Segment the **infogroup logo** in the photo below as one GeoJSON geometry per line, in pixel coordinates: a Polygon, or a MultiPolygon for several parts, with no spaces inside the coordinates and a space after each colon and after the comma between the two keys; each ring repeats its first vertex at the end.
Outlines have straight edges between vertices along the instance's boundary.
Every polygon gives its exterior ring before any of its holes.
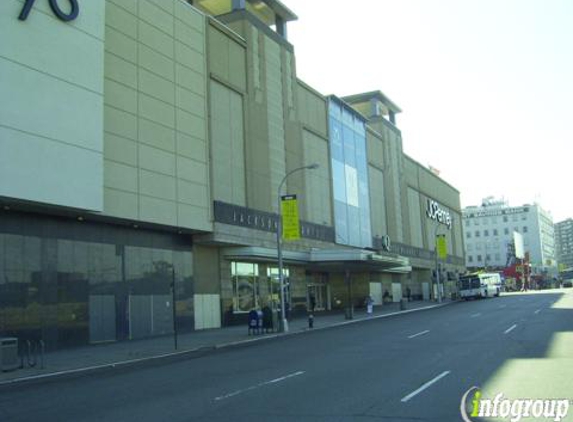
{"type": "Polygon", "coordinates": [[[474,386],[465,392],[461,400],[460,407],[461,416],[465,422],[473,422],[477,417],[484,418],[508,419],[512,422],[518,422],[525,418],[533,418],[537,421],[545,419],[557,422],[561,421],[568,413],[570,405],[570,399],[513,399],[504,398],[504,393],[498,393],[493,399],[483,398],[480,387],[474,386]]]}

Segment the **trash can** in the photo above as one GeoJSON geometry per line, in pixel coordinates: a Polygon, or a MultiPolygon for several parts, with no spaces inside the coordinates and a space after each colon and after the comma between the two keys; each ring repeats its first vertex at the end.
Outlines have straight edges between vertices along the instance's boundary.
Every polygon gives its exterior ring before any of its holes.
{"type": "Polygon", "coordinates": [[[18,339],[13,337],[5,337],[0,339],[0,370],[1,372],[17,369],[20,367],[20,361],[18,357],[18,339]]]}
{"type": "Polygon", "coordinates": [[[353,319],[353,313],[354,315],[353,308],[354,307],[347,307],[345,310],[345,318],[346,320],[350,320],[353,319]]]}

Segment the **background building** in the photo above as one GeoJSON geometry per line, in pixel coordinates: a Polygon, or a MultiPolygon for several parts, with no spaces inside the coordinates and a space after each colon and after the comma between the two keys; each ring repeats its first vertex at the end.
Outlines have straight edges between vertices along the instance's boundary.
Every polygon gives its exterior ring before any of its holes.
{"type": "Polygon", "coordinates": [[[555,238],[557,254],[557,260],[559,264],[560,270],[569,269],[573,269],[573,219],[569,219],[556,223],[554,227],[555,229],[555,238]]]}
{"type": "Polygon", "coordinates": [[[466,250],[466,266],[473,269],[487,267],[504,268],[507,263],[508,244],[513,241],[513,233],[518,231],[523,237],[525,252],[529,252],[533,273],[549,272],[554,273],[556,268],[556,256],[553,226],[551,215],[538,204],[510,207],[506,200],[495,200],[487,197],[480,206],[471,206],[463,209],[464,231],[466,250]]]}
{"type": "Polygon", "coordinates": [[[319,310],[361,306],[369,293],[380,304],[385,290],[396,302],[408,287],[414,296],[427,299],[436,295],[432,285],[435,235],[445,234],[448,241],[448,256],[440,268],[447,293],[452,291],[457,274],[465,270],[459,191],[403,153],[401,133],[394,118],[401,110],[379,90],[345,98],[321,95],[296,77],[294,47],[286,40],[286,24],[297,17],[279,1],[161,0],[79,2],[78,16],[57,17],[46,2],[36,2],[25,20],[21,15],[22,1],[11,0],[0,3],[0,37],[7,41],[0,44],[0,96],[11,100],[0,103],[0,334],[44,340],[49,348],[138,338],[170,333],[174,314],[180,330],[202,329],[243,322],[249,309],[276,305],[278,298],[276,232],[278,217],[278,189],[287,172],[318,162],[318,170],[298,171],[287,179],[282,192],[298,195],[302,239],[284,244],[287,301],[293,312],[304,312],[313,296],[319,310]]]}

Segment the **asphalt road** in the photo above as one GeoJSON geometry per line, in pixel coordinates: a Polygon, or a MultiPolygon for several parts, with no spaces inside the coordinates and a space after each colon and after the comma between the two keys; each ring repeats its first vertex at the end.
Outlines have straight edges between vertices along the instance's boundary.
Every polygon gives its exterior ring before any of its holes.
{"type": "MultiPolygon", "coordinates": [[[[94,375],[74,379],[0,390],[0,421],[342,421],[460,421],[460,402],[464,393],[473,386],[478,386],[491,397],[500,392],[506,397],[573,399],[573,292],[557,290],[543,293],[504,296],[486,300],[457,303],[446,307],[261,342],[257,344],[214,352],[200,358],[141,369],[94,375]]],[[[573,420],[573,402],[570,414],[565,420],[573,420]]]]}

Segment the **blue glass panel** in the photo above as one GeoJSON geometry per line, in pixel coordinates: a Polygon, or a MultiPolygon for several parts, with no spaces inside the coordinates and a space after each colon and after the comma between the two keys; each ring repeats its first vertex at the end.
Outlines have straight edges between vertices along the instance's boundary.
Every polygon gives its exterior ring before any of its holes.
{"type": "Polygon", "coordinates": [[[354,132],[347,125],[343,125],[343,135],[344,153],[345,163],[352,167],[356,167],[356,152],[354,136],[354,132]]]}
{"type": "Polygon", "coordinates": [[[344,163],[336,160],[332,160],[333,184],[333,192],[335,201],[339,201],[346,204],[346,183],[344,163]]]}
{"type": "Polygon", "coordinates": [[[347,213],[347,208],[346,204],[339,201],[335,201],[334,207],[335,215],[335,224],[336,242],[343,244],[348,244],[348,236],[347,213]]]}
{"type": "Polygon", "coordinates": [[[360,226],[359,220],[360,218],[359,208],[350,206],[348,206],[348,224],[349,240],[349,244],[355,246],[360,246],[361,241],[360,226]]]}
{"type": "Polygon", "coordinates": [[[339,120],[338,120],[330,116],[329,123],[330,149],[332,158],[338,160],[342,162],[344,161],[344,156],[342,134],[342,126],[339,120]]]}

